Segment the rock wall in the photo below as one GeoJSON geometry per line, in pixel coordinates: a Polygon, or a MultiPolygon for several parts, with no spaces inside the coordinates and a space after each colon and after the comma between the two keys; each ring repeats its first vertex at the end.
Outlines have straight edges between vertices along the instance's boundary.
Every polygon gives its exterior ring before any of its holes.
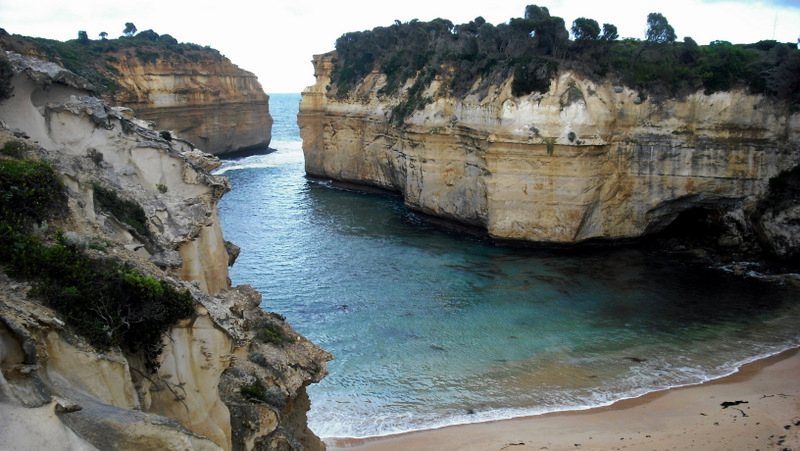
{"type": "Polygon", "coordinates": [[[423,95],[432,101],[397,127],[392,119],[392,108],[405,100],[402,96],[388,97],[377,94],[386,77],[374,71],[343,100],[337,99],[330,83],[334,54],[314,56],[316,84],[305,89],[298,117],[308,175],[395,190],[403,195],[407,206],[422,213],[478,227],[495,239],[545,243],[574,243],[594,239],[623,239],[661,231],[683,211],[722,204],[750,209],[765,192],[770,178],[800,163],[800,114],[789,114],[782,105],[766,97],[738,91],[704,95],[701,91],[684,98],[655,102],[641,98],[628,87],[596,83],[565,70],[560,73],[547,93],[516,97],[511,94],[511,79],[482,93],[472,91],[462,98],[438,95],[440,81],[435,79],[423,95]]]}
{"type": "Polygon", "coordinates": [[[57,229],[69,234],[71,242],[98,258],[111,256],[141,274],[168,281],[180,290],[189,289],[198,305],[194,317],[173,326],[165,338],[157,372],[151,373],[140,354],[130,355],[117,347],[99,352],[64,324],[57,313],[30,295],[31,285],[0,273],[0,421],[3,445],[34,450],[44,443],[64,443],[76,449],[319,449],[325,447],[307,427],[305,416],[310,404],[304,387],[326,376],[325,363],[332,357],[296,333],[280,317],[261,310],[261,296],[248,286],[231,287],[227,272],[239,248],[224,240],[217,216],[217,201],[230,189],[228,180],[209,173],[220,161],[178,138],[167,141],[154,131],[140,126],[126,108],[113,108],[97,98],[88,97],[80,79],[52,64],[10,54],[14,69],[14,97],[0,104],[0,143],[14,140],[25,143],[27,158],[47,160],[59,174],[66,188],[69,216],[43,225],[43,234],[57,229]],[[94,191],[102,187],[140,205],[147,216],[146,235],[96,206],[94,191]],[[283,332],[284,342],[268,341],[259,335],[266,325],[283,332]],[[243,388],[256,385],[271,396],[252,397],[243,388]],[[100,250],[87,243],[103,243],[100,250]]]}
{"type": "Polygon", "coordinates": [[[107,98],[110,103],[133,108],[138,118],[154,121],[160,129],[171,130],[203,149],[215,155],[267,147],[271,140],[272,117],[269,112],[269,99],[255,75],[239,68],[225,58],[206,60],[176,62],[162,59],[146,63],[131,55],[119,55],[112,64],[120,74],[116,79],[122,89],[107,98]]]}

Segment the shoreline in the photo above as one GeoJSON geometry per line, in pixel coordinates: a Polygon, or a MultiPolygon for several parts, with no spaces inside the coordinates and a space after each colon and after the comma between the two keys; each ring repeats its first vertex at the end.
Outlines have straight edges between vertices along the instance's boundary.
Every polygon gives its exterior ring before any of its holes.
{"type": "Polygon", "coordinates": [[[652,392],[639,397],[621,400],[611,405],[584,410],[556,412],[541,415],[440,428],[364,439],[338,438],[324,439],[329,450],[457,450],[610,449],[796,449],[800,449],[800,348],[795,348],[744,365],[731,375],[699,384],[652,392]]]}

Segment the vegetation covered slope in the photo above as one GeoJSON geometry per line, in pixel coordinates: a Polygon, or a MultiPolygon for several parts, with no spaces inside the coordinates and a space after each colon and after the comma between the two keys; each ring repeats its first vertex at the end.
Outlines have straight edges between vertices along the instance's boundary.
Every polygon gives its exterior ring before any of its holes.
{"type": "Polygon", "coordinates": [[[226,59],[217,50],[190,43],[180,43],[169,34],[160,35],[152,30],[146,30],[134,35],[135,27],[131,32],[116,39],[102,38],[98,40],[91,40],[83,33],[79,33],[79,38],[62,42],[57,40],[16,35],[11,35],[0,28],[0,48],[22,54],[57,63],[67,69],[85,78],[95,86],[97,93],[106,98],[114,98],[120,89],[119,79],[121,74],[114,64],[118,62],[121,53],[134,56],[143,63],[153,62],[160,58],[179,64],[184,61],[194,62],[202,60],[222,61],[226,59]]]}
{"type": "Polygon", "coordinates": [[[443,18],[424,23],[417,20],[343,35],[336,42],[336,62],[332,81],[337,97],[344,98],[370,71],[377,70],[386,75],[386,84],[380,92],[387,95],[396,94],[408,80],[415,80],[408,93],[408,101],[395,109],[395,119],[403,118],[429,100],[419,96],[435,77],[443,79],[442,94],[461,96],[473,89],[484,90],[513,76],[513,93],[518,96],[548,91],[551,80],[560,69],[571,69],[593,79],[607,79],[637,89],[643,97],[659,98],[679,96],[702,89],[707,93],[742,88],[783,99],[793,111],[800,109],[800,55],[796,45],[767,40],[745,45],[735,45],[725,41],[715,41],[707,45],[699,45],[689,37],[677,43],[675,32],[664,16],[655,12],[648,15],[646,39],[618,39],[617,28],[612,24],[599,25],[594,19],[578,18],[571,26],[572,41],[562,18],[551,16],[547,8],[529,4],[523,18],[515,18],[496,26],[479,17],[469,23],[457,25],[443,18]]]}

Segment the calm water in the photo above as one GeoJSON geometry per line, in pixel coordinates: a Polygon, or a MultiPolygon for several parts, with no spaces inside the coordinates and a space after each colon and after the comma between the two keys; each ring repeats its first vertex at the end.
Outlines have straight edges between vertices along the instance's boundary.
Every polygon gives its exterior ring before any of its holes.
{"type": "Polygon", "coordinates": [[[272,154],[227,162],[217,171],[230,177],[234,188],[219,205],[226,238],[243,247],[231,274],[234,284],[250,284],[263,293],[263,309],[284,314],[296,330],[336,356],[329,364],[330,377],[309,388],[313,408],[308,415],[312,429],[321,437],[362,437],[445,425],[596,406],[667,387],[697,383],[731,373],[744,362],[800,345],[800,306],[793,291],[754,279],[742,280],[721,271],[694,266],[672,257],[637,250],[597,251],[576,255],[495,247],[423,224],[405,209],[401,199],[344,190],[306,179],[296,117],[299,94],[272,95],[270,105],[274,120],[272,154]]]}

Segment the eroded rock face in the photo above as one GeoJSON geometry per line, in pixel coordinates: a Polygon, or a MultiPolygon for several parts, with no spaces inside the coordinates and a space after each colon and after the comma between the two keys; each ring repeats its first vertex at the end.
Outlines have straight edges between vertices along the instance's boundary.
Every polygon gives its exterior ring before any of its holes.
{"type": "Polygon", "coordinates": [[[636,237],[662,230],[685,210],[724,203],[748,210],[763,196],[770,178],[800,163],[800,114],[789,114],[784,107],[767,98],[737,91],[704,95],[701,91],[682,99],[672,99],[657,103],[641,99],[629,88],[595,83],[567,71],[561,72],[548,93],[517,97],[511,95],[510,81],[490,88],[485,96],[473,91],[463,98],[437,96],[439,82],[435,80],[422,96],[431,96],[432,102],[397,127],[391,120],[392,108],[404,99],[377,95],[384,82],[383,74],[372,73],[344,100],[337,100],[330,89],[332,54],[314,56],[316,83],[304,91],[298,116],[308,175],[374,186],[400,192],[410,208],[427,214],[481,228],[496,239],[551,243],[574,243],[592,239],[614,239],[636,237]]]}
{"type": "Polygon", "coordinates": [[[91,69],[102,75],[104,82],[113,83],[113,89],[101,89],[55,63],[40,61],[52,56],[33,45],[26,37],[10,36],[3,30],[0,34],[0,48],[7,50],[13,64],[26,71],[36,84],[41,85],[51,98],[70,88],[77,88],[84,92],[98,92],[107,103],[132,109],[138,118],[155,123],[159,130],[169,131],[212,154],[219,155],[234,152],[266,149],[270,143],[273,120],[269,112],[269,98],[254,74],[240,68],[214,50],[195,49],[174,51],[147,46],[147,40],[140,41],[141,48],[121,46],[116,50],[106,49],[101,56],[103,63],[98,63],[91,69]],[[22,67],[21,60],[27,60],[22,67]]]}
{"type": "Polygon", "coordinates": [[[68,444],[76,449],[140,448],[149,449],[317,449],[325,447],[307,427],[304,413],[310,408],[304,387],[326,376],[325,362],[332,357],[296,333],[279,317],[260,310],[261,295],[248,286],[231,287],[227,272],[239,248],[224,240],[217,215],[217,202],[230,188],[227,179],[209,174],[220,161],[177,137],[169,141],[132,119],[127,110],[109,107],[105,102],[86,96],[79,83],[65,85],[46,76],[48,71],[29,65],[13,77],[14,97],[0,104],[0,118],[8,129],[0,127],[0,144],[27,134],[25,158],[47,159],[65,183],[69,215],[43,227],[63,230],[65,239],[94,256],[114,259],[140,274],[167,281],[180,290],[189,290],[197,303],[194,317],[174,325],[167,335],[155,374],[150,371],[140,355],[130,355],[117,348],[98,352],[61,322],[58,313],[28,295],[31,285],[0,274],[0,416],[3,442],[22,448],[38,448],[43,441],[68,444]],[[144,232],[97,205],[95,191],[112,189],[119,197],[141,206],[147,219],[144,232]],[[267,342],[259,334],[266,320],[288,339],[284,342],[267,342]],[[261,398],[244,395],[255,380],[271,395],[261,398]],[[255,416],[257,420],[237,424],[238,418],[255,416]]]}
{"type": "Polygon", "coordinates": [[[179,64],[161,59],[152,62],[144,63],[136,57],[123,54],[113,64],[120,74],[119,81],[122,89],[107,100],[112,103],[132,108],[139,118],[154,121],[160,129],[174,130],[177,134],[210,153],[217,155],[256,148],[267,148],[271,139],[272,118],[269,112],[269,99],[254,74],[241,69],[223,57],[210,61],[183,61],[179,64]]]}

